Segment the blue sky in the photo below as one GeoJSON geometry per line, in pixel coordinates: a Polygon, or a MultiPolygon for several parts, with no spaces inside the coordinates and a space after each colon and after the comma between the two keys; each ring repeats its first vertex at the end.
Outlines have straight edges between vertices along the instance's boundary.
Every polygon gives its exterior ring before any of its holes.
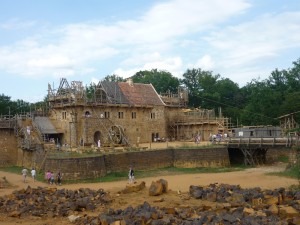
{"type": "Polygon", "coordinates": [[[57,88],[61,77],[66,78],[70,81],[83,81],[84,85],[99,81],[109,74],[115,74],[126,78],[141,70],[150,70],[155,68],[171,72],[175,76],[181,78],[186,69],[201,68],[231,79],[241,87],[253,79],[266,79],[275,68],[286,69],[292,67],[292,62],[300,58],[300,2],[296,0],[174,0],[129,0],[125,1],[81,0],[1,0],[0,15],[0,94],[11,96],[13,100],[20,99],[31,102],[42,100],[47,95],[48,83],[57,88]]]}

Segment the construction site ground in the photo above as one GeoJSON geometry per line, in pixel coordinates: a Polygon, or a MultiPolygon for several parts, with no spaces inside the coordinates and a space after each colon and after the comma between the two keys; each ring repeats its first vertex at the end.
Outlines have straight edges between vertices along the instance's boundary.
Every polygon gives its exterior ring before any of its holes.
{"type": "MultiPolygon", "coordinates": [[[[118,209],[123,209],[129,206],[136,206],[142,204],[146,201],[150,203],[152,206],[167,207],[175,207],[183,204],[181,197],[183,195],[188,195],[189,187],[191,185],[200,185],[205,186],[214,183],[221,183],[239,185],[243,188],[259,187],[263,189],[275,189],[281,187],[289,188],[292,185],[298,185],[299,181],[295,179],[270,175],[267,173],[283,171],[286,167],[286,164],[282,163],[275,163],[277,164],[252,168],[241,171],[222,173],[203,173],[197,174],[171,175],[143,178],[142,180],[136,177],[137,182],[141,181],[145,181],[146,185],[146,189],[137,193],[123,194],[117,193],[126,187],[127,183],[126,181],[109,182],[101,183],[88,183],[64,184],[61,186],[55,186],[55,187],[75,190],[81,188],[88,188],[97,190],[102,189],[109,192],[114,198],[113,203],[109,205],[109,208],[118,209]],[[155,181],[162,178],[168,181],[169,192],[161,196],[149,196],[147,192],[147,187],[149,187],[152,181],[155,181]],[[178,195],[179,191],[182,195],[178,195]],[[161,201],[158,199],[164,199],[161,201]]],[[[20,170],[20,175],[0,171],[0,176],[1,178],[5,177],[11,185],[10,187],[0,188],[0,196],[9,194],[16,190],[22,189],[31,186],[32,188],[40,186],[43,187],[54,187],[46,183],[42,182],[34,182],[30,176],[25,184],[22,180],[21,172],[20,170]]],[[[39,225],[62,224],[64,225],[71,224],[67,218],[54,218],[48,219],[35,217],[25,218],[14,218],[1,215],[0,220],[0,225],[4,224],[9,225],[16,224],[31,225],[39,225]]],[[[103,210],[108,210],[104,208],[91,212],[86,211],[82,214],[97,215],[103,210]]],[[[190,205],[199,204],[199,201],[195,201],[191,199],[184,204],[190,205]]]]}

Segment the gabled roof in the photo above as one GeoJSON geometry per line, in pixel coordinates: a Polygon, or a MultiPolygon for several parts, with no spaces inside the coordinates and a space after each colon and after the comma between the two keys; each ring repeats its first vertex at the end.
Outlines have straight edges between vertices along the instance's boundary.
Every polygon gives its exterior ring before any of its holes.
{"type": "Polygon", "coordinates": [[[123,104],[136,105],[165,105],[163,101],[161,99],[152,85],[153,84],[147,84],[127,82],[114,82],[102,81],[101,84],[102,87],[105,91],[111,103],[123,104]]]}
{"type": "Polygon", "coordinates": [[[131,83],[125,82],[120,82],[118,84],[122,92],[128,100],[130,105],[164,105],[163,101],[161,99],[152,85],[152,84],[131,83]]]}
{"type": "Polygon", "coordinates": [[[103,89],[107,95],[107,99],[110,103],[119,104],[129,104],[129,102],[122,92],[117,82],[103,81],[101,81],[100,84],[103,89]]]}

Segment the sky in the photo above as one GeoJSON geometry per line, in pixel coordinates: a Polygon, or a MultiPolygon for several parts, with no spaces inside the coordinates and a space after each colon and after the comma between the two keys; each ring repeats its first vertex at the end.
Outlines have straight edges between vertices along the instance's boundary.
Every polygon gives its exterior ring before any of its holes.
{"type": "Polygon", "coordinates": [[[220,74],[222,78],[228,78],[242,87],[253,79],[266,80],[274,69],[288,69],[292,67],[292,63],[300,58],[300,0],[187,0],[112,0],[108,1],[100,0],[0,0],[0,94],[10,96],[12,100],[20,99],[32,103],[43,100],[47,94],[48,85],[57,90],[61,78],[65,78],[69,81],[82,81],[84,86],[102,80],[105,76],[115,74],[127,78],[142,70],[156,69],[170,72],[179,79],[187,69],[199,68],[212,71],[214,75],[220,74]]]}

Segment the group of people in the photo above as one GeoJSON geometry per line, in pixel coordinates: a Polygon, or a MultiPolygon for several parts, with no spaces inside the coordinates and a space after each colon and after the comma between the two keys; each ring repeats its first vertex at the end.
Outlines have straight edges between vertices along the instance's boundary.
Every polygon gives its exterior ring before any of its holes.
{"type": "Polygon", "coordinates": [[[62,183],[62,175],[60,171],[57,173],[56,178],[56,180],[53,172],[48,170],[45,175],[45,178],[50,185],[57,184],[57,185],[61,185],[62,183]]]}
{"type": "MultiPolygon", "coordinates": [[[[61,172],[58,172],[56,176],[56,181],[55,178],[54,173],[50,171],[47,171],[45,175],[45,178],[50,185],[54,184],[61,185],[62,183],[62,176],[61,172]]],[[[28,170],[24,167],[21,172],[22,174],[24,184],[25,183],[27,182],[27,178],[28,170]]],[[[35,168],[33,167],[31,171],[31,175],[34,183],[36,180],[37,173],[35,168]]]]}
{"type": "MultiPolygon", "coordinates": [[[[22,169],[22,172],[23,182],[26,183],[28,171],[25,167],[22,169]]],[[[37,169],[33,168],[32,167],[31,174],[33,181],[34,183],[36,180],[36,170],[37,169]]]]}
{"type": "Polygon", "coordinates": [[[211,135],[210,133],[210,141],[213,143],[217,142],[218,143],[222,141],[222,140],[226,140],[228,136],[227,133],[224,133],[223,135],[220,133],[218,133],[216,134],[211,135]]]}
{"type": "MultiPolygon", "coordinates": [[[[57,184],[57,185],[61,185],[62,183],[62,175],[60,171],[57,173],[56,178],[56,180],[53,172],[48,170],[45,174],[45,178],[50,185],[57,184]]],[[[132,166],[130,166],[128,175],[129,179],[129,183],[133,183],[135,182],[134,171],[132,166]]],[[[28,170],[24,167],[22,170],[23,182],[26,183],[27,176],[28,172],[28,170]]],[[[31,173],[32,178],[35,183],[36,180],[36,174],[37,176],[36,169],[34,168],[32,168],[31,173]]]]}

